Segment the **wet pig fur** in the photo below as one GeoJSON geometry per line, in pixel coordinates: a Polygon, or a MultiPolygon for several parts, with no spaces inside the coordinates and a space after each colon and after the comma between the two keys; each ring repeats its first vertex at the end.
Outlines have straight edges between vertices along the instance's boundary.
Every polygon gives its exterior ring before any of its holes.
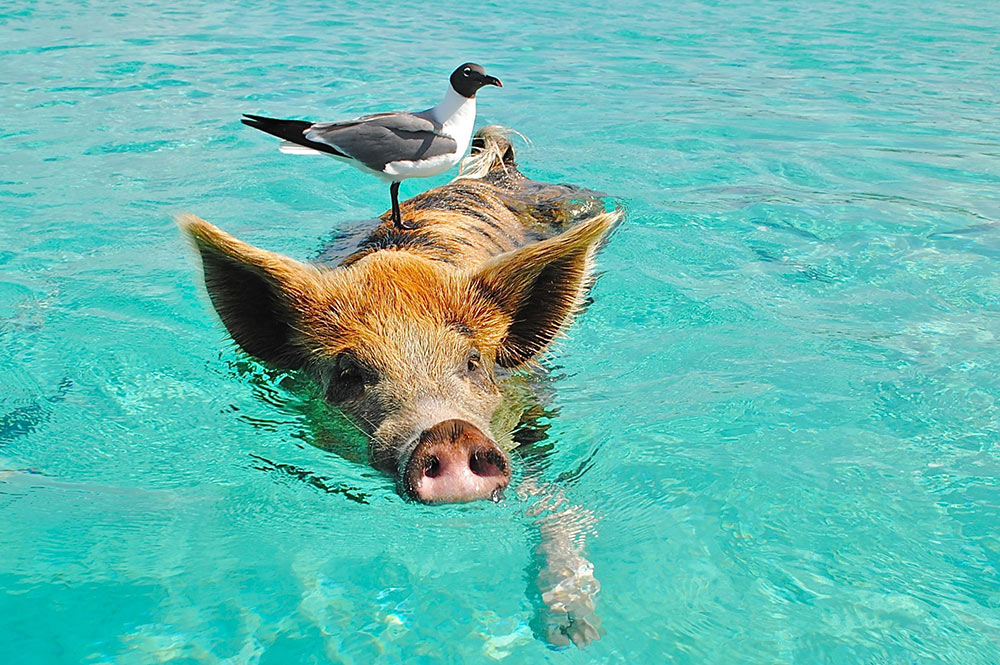
{"type": "Polygon", "coordinates": [[[519,172],[507,133],[491,126],[478,133],[473,152],[459,178],[404,202],[400,209],[409,229],[394,227],[389,212],[352,253],[338,261],[306,263],[245,243],[192,214],[177,219],[200,253],[208,295],[229,334],[246,353],[280,369],[305,371],[322,389],[326,400],[366,433],[371,465],[394,476],[401,493],[417,502],[436,503],[495,498],[511,481],[512,430],[518,421],[504,405],[506,383],[515,371],[535,363],[579,312],[592,281],[594,257],[621,216],[620,211],[606,211],[602,200],[592,192],[530,180],[519,172]]]}

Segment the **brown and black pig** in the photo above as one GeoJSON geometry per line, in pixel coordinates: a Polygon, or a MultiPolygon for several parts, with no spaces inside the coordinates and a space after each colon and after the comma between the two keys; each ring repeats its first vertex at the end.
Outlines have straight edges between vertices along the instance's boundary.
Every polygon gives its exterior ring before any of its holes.
{"type": "MultiPolygon", "coordinates": [[[[501,128],[487,127],[477,136],[474,153],[457,179],[404,202],[400,208],[409,228],[394,227],[388,212],[355,251],[337,264],[305,263],[245,243],[191,214],[177,220],[201,254],[206,286],[213,305],[234,340],[246,352],[280,369],[306,371],[324,391],[325,399],[368,435],[370,463],[395,477],[401,494],[426,504],[497,498],[510,482],[513,420],[504,405],[506,377],[536,360],[564,330],[581,307],[591,282],[594,256],[621,215],[619,211],[608,212],[594,193],[531,181],[518,172],[510,143],[501,128]]],[[[582,619],[576,629],[561,631],[579,643],[597,636],[582,619]]]]}

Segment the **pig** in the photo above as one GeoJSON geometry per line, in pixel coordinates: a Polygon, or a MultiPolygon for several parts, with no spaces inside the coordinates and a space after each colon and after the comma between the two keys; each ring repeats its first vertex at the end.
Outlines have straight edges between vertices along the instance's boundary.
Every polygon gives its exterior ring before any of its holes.
{"type": "MultiPolygon", "coordinates": [[[[536,364],[581,309],[592,281],[595,256],[621,218],[621,210],[607,211],[599,195],[572,187],[536,182],[520,174],[507,130],[487,126],[475,138],[474,151],[455,180],[405,201],[400,208],[406,228],[393,223],[389,212],[353,252],[337,261],[303,262],[247,244],[194,215],[182,215],[177,220],[200,254],[208,294],[227,331],[243,351],[279,369],[304,371],[316,382],[326,401],[367,435],[371,465],[393,476],[401,495],[428,504],[500,498],[511,480],[512,433],[521,413],[511,413],[509,384],[516,371],[536,364]]],[[[543,571],[542,597],[558,617],[549,629],[549,641],[583,644],[600,636],[592,612],[596,585],[577,544],[558,524],[579,522],[582,512],[571,507],[541,520],[543,558],[567,564],[562,569],[543,571]],[[582,572],[588,579],[578,584],[572,580],[582,572]]]]}

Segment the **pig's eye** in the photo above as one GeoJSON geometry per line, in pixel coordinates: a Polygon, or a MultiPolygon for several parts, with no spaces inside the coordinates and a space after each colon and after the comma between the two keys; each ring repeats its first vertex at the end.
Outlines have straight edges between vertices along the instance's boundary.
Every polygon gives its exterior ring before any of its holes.
{"type": "Polygon", "coordinates": [[[478,372],[481,366],[481,355],[478,349],[472,349],[469,354],[467,361],[467,371],[471,374],[478,372]]]}
{"type": "Polygon", "coordinates": [[[351,356],[341,354],[332,373],[326,395],[331,402],[341,402],[358,397],[373,380],[372,373],[351,356]]]}

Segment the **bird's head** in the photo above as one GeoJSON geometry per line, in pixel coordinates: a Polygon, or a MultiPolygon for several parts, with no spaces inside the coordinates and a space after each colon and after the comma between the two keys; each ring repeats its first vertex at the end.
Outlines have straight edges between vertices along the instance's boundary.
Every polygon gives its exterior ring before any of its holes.
{"type": "Polygon", "coordinates": [[[483,67],[473,63],[465,63],[457,68],[450,77],[450,82],[453,89],[462,96],[473,99],[479,89],[488,85],[502,87],[501,81],[495,77],[487,75],[483,67]]]}

